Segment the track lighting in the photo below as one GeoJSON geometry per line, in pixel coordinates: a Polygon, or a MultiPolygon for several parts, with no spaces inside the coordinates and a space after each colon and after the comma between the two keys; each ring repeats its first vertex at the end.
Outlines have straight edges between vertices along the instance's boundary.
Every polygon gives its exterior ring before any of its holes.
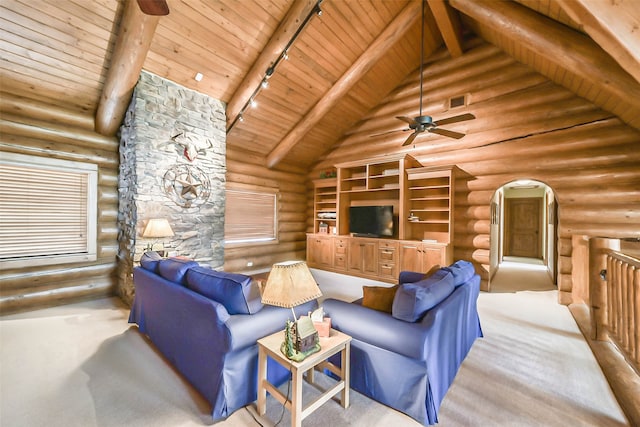
{"type": "Polygon", "coordinates": [[[258,107],[255,98],[262,89],[266,89],[268,86],[268,81],[275,72],[276,68],[282,60],[288,60],[289,58],[288,51],[299,35],[313,16],[322,16],[322,11],[320,8],[320,3],[324,0],[318,0],[314,7],[305,18],[275,61],[265,72],[264,76],[260,83],[256,88],[247,102],[238,114],[236,118],[227,129],[227,133],[229,133],[237,121],[244,121],[243,115],[249,106],[253,108],[258,107]]]}

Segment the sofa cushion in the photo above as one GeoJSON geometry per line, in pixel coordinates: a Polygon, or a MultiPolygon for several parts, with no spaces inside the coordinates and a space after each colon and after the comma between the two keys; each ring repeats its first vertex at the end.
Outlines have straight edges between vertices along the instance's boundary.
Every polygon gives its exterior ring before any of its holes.
{"type": "Polygon", "coordinates": [[[392,316],[397,319],[409,322],[415,322],[422,318],[427,311],[442,301],[452,293],[454,289],[452,273],[446,270],[440,269],[427,278],[415,283],[406,283],[399,286],[394,299],[392,309],[392,316]]]}
{"type": "Polygon", "coordinates": [[[143,254],[140,260],[140,265],[145,269],[153,272],[157,274],[159,273],[159,262],[163,259],[157,252],[153,251],[148,251],[143,254]]]}
{"type": "Polygon", "coordinates": [[[458,260],[453,264],[447,267],[442,268],[452,273],[455,287],[459,286],[466,282],[470,279],[475,275],[475,269],[472,263],[468,261],[462,260],[458,260]]]}
{"type": "Polygon", "coordinates": [[[201,267],[195,267],[190,269],[187,275],[187,287],[193,291],[219,302],[224,305],[229,314],[254,314],[261,310],[263,306],[257,281],[252,280],[250,276],[225,272],[217,271],[201,267]]]}
{"type": "Polygon", "coordinates": [[[362,306],[372,309],[388,313],[392,313],[392,307],[395,294],[398,288],[398,285],[390,287],[380,286],[363,286],[363,293],[362,306]]]}
{"type": "Polygon", "coordinates": [[[408,271],[404,271],[400,272],[399,277],[399,284],[408,283],[414,283],[422,280],[427,278],[440,269],[440,265],[434,265],[430,270],[425,273],[419,272],[408,271]]]}
{"type": "Polygon", "coordinates": [[[163,259],[159,261],[159,274],[164,278],[168,280],[183,285],[187,283],[185,279],[187,271],[191,268],[199,266],[196,261],[180,258],[169,258],[167,259],[163,259]]]}

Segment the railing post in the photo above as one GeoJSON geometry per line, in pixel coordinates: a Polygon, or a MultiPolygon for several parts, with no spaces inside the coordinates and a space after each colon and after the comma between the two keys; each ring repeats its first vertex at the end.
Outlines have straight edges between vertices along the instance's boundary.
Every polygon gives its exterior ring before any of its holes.
{"type": "Polygon", "coordinates": [[[607,263],[606,256],[608,252],[620,249],[620,239],[594,238],[589,239],[589,290],[591,317],[591,334],[592,339],[604,341],[609,339],[607,331],[607,281],[601,277],[601,271],[607,269],[607,263]]]}

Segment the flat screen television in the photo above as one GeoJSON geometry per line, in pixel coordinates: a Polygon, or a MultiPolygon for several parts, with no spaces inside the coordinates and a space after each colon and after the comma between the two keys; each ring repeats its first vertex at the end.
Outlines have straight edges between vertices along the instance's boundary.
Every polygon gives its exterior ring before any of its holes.
{"type": "Polygon", "coordinates": [[[393,236],[394,229],[393,212],[393,205],[388,205],[384,206],[353,206],[349,208],[349,232],[359,236],[369,236],[374,237],[389,236],[393,236]]]}

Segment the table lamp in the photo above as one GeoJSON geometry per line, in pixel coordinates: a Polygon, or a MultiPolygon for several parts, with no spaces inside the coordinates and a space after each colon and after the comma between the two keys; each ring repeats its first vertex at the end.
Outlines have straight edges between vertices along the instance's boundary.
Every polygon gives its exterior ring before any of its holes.
{"type": "MultiPolygon", "coordinates": [[[[154,218],[149,220],[144,229],[141,237],[148,238],[154,238],[171,237],[175,235],[167,219],[161,218],[154,218]]],[[[145,249],[145,252],[152,251],[153,249],[153,243],[148,243],[145,249]]],[[[164,251],[164,243],[163,245],[163,253],[164,251]]]]}
{"type": "Polygon", "coordinates": [[[307,355],[320,351],[319,339],[310,317],[305,317],[297,321],[293,307],[320,297],[322,294],[306,263],[302,261],[288,261],[274,264],[266,282],[262,295],[262,303],[291,309],[293,316],[293,322],[287,321],[285,331],[285,340],[281,347],[282,353],[288,358],[295,361],[302,361],[307,355]]]}

